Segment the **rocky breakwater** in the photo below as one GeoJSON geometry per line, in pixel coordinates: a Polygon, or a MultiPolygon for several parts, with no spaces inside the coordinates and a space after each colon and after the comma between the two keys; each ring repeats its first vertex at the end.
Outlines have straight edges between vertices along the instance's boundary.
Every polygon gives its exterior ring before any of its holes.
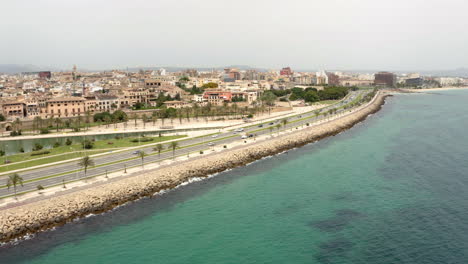
{"type": "Polygon", "coordinates": [[[100,213],[111,209],[130,201],[136,200],[143,197],[150,196],[159,191],[173,188],[195,177],[203,177],[247,164],[264,157],[274,155],[286,150],[304,145],[338,133],[351,127],[364,119],[369,115],[379,110],[385,99],[385,95],[378,93],[368,105],[353,113],[335,120],[305,129],[251,145],[239,147],[220,153],[211,154],[199,159],[185,161],[183,167],[179,164],[151,171],[110,183],[39,201],[0,211],[0,241],[5,242],[57,226],[62,225],[74,219],[88,215],[100,213]]]}

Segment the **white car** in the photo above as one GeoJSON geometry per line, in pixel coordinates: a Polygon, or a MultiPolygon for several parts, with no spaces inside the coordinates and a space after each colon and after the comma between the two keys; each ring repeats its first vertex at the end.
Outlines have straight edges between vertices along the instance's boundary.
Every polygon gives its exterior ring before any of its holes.
{"type": "Polygon", "coordinates": [[[214,146],[216,144],[212,142],[211,142],[207,144],[209,145],[207,146],[214,146]]]}
{"type": "Polygon", "coordinates": [[[218,137],[217,133],[216,135],[212,135],[212,138],[217,138],[218,137]]]}
{"type": "Polygon", "coordinates": [[[240,138],[245,139],[249,138],[248,137],[247,135],[244,135],[240,138]]]}

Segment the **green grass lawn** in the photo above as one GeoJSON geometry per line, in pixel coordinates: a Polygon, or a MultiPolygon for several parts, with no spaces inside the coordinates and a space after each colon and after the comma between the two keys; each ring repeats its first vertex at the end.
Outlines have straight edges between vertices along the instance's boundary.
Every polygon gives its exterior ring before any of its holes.
{"type": "Polygon", "coordinates": [[[9,160],[11,163],[7,165],[6,164],[0,167],[0,172],[4,172],[12,170],[21,169],[44,164],[80,157],[86,154],[89,155],[107,152],[113,149],[117,150],[121,148],[141,146],[186,137],[186,135],[181,135],[177,136],[147,137],[140,137],[140,139],[150,138],[154,139],[152,141],[142,142],[132,142],[130,141],[139,137],[132,137],[117,139],[111,139],[94,142],[94,148],[84,151],[81,144],[73,144],[69,146],[62,146],[51,149],[46,149],[51,153],[42,155],[30,156],[35,152],[24,153],[1,157],[0,159],[0,163],[4,163],[5,160],[9,160]],[[17,163],[24,160],[26,162],[17,163]]]}
{"type": "Polygon", "coordinates": [[[312,104],[313,105],[321,105],[325,104],[327,105],[334,104],[340,101],[341,100],[326,100],[322,101],[319,101],[312,104]]]}

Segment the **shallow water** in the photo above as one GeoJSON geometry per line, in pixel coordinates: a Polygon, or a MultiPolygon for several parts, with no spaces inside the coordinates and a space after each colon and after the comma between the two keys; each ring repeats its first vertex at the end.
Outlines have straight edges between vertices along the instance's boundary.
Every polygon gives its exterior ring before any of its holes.
{"type": "Polygon", "coordinates": [[[468,141],[465,136],[468,129],[468,91],[443,91],[436,94],[400,95],[388,99],[384,109],[351,129],[338,135],[287,153],[256,162],[246,167],[235,169],[204,181],[192,183],[155,198],[140,200],[103,215],[90,217],[39,235],[18,245],[0,248],[0,263],[383,263],[468,263],[468,141]]]}

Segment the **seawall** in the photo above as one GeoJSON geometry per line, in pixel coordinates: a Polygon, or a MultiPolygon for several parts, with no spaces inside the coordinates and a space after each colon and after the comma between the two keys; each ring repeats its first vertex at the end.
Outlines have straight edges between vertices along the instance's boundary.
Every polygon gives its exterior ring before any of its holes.
{"type": "Polygon", "coordinates": [[[178,163],[171,166],[147,172],[94,188],[90,188],[64,195],[0,211],[0,242],[7,242],[20,237],[61,225],[83,216],[105,212],[125,203],[136,200],[143,197],[150,196],[162,190],[171,189],[195,177],[203,177],[229,169],[245,165],[261,158],[277,154],[286,150],[302,146],[320,139],[338,134],[342,131],[350,128],[364,119],[369,115],[378,111],[384,103],[386,95],[378,93],[369,104],[353,113],[329,122],[311,127],[251,145],[234,149],[197,159],[184,161],[182,166],[178,163]]]}

